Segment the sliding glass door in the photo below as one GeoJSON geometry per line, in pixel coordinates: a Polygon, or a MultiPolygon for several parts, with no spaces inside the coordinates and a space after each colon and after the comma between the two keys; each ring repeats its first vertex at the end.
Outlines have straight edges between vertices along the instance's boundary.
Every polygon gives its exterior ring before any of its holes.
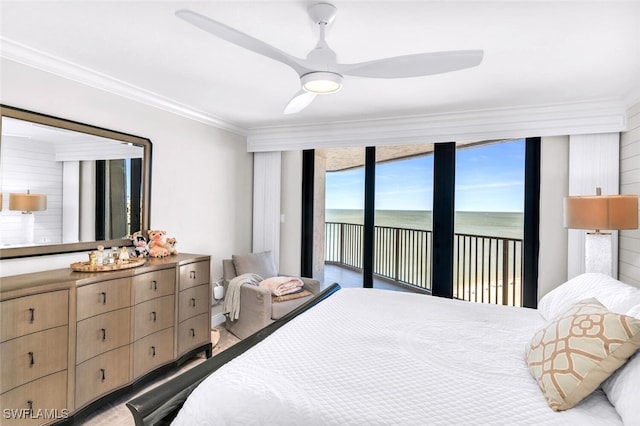
{"type": "Polygon", "coordinates": [[[386,281],[426,290],[431,290],[432,218],[433,194],[433,144],[376,147],[375,176],[375,201],[374,252],[373,270],[375,276],[381,278],[373,284],[379,286],[386,281]]]}
{"type": "Polygon", "coordinates": [[[458,145],[456,151],[454,247],[454,280],[453,297],[477,302],[520,306],[522,302],[522,266],[524,227],[525,139],[458,145]]]}
{"type": "Polygon", "coordinates": [[[325,203],[324,209],[325,223],[325,282],[339,282],[346,286],[354,286],[361,287],[363,282],[363,245],[364,227],[365,147],[331,149],[317,151],[316,157],[320,163],[324,165],[325,175],[324,195],[325,203]]]}
{"type": "MultiPolygon", "coordinates": [[[[540,138],[495,142],[444,143],[407,146],[355,148],[320,151],[314,154],[326,171],[321,195],[325,203],[323,247],[325,264],[338,267],[337,271],[350,270],[350,277],[325,274],[325,278],[351,286],[408,288],[418,291],[427,291],[437,296],[450,297],[480,302],[535,307],[537,298],[537,260],[540,138]]],[[[313,249],[313,239],[303,238],[303,257],[313,249]]],[[[318,218],[308,212],[303,201],[303,217],[318,218]]]]}

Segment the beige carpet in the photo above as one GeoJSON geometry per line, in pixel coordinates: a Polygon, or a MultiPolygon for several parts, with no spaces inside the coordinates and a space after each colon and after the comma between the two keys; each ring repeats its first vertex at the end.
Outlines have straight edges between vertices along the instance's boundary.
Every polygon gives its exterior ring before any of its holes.
{"type": "MultiPolygon", "coordinates": [[[[136,396],[146,392],[175,376],[176,376],[206,360],[204,353],[201,353],[196,356],[185,363],[177,370],[170,373],[166,376],[149,383],[145,388],[137,392],[132,392],[112,401],[108,404],[104,405],[94,412],[81,423],[86,424],[104,426],[131,426],[135,424],[131,414],[125,403],[136,396]]],[[[241,340],[227,331],[223,324],[212,329],[211,333],[211,337],[213,348],[213,356],[232,346],[241,340]]]]}

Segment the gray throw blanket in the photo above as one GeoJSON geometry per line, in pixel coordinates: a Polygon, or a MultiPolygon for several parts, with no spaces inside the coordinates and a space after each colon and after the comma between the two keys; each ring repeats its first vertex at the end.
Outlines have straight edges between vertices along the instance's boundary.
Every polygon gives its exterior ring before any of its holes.
{"type": "Polygon", "coordinates": [[[224,300],[223,309],[223,313],[232,321],[239,319],[240,307],[240,290],[242,285],[245,284],[257,286],[264,279],[260,276],[252,273],[246,273],[233,278],[229,283],[224,300]]]}

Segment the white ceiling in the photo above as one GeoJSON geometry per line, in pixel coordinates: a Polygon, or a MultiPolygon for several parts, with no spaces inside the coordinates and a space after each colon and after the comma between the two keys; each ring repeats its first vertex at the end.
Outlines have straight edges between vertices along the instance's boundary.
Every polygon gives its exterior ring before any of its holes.
{"type": "Polygon", "coordinates": [[[440,75],[403,79],[380,79],[345,77],[343,89],[336,94],[321,96],[307,109],[295,115],[284,116],[281,111],[300,86],[296,73],[285,65],[227,43],[174,17],[175,10],[186,7],[239,30],[301,58],[316,45],[317,30],[306,14],[311,1],[85,1],[1,1],[2,57],[22,62],[39,62],[39,67],[55,66],[94,82],[109,82],[109,90],[130,94],[192,114],[243,132],[271,126],[307,125],[327,122],[459,112],[611,102],[626,107],[640,101],[640,2],[605,1],[503,2],[367,1],[333,0],[339,12],[326,37],[339,62],[350,63],[421,52],[466,49],[484,49],[484,61],[477,67],[440,75]]]}

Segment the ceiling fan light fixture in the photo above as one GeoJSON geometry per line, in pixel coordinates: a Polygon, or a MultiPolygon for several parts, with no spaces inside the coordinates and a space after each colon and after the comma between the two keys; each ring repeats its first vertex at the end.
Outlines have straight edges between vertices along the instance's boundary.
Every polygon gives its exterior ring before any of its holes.
{"type": "Polygon", "coordinates": [[[308,92],[318,94],[327,94],[336,92],[340,90],[342,86],[342,80],[343,78],[341,74],[330,72],[319,72],[313,72],[306,74],[301,77],[301,81],[303,89],[308,92]]]}

